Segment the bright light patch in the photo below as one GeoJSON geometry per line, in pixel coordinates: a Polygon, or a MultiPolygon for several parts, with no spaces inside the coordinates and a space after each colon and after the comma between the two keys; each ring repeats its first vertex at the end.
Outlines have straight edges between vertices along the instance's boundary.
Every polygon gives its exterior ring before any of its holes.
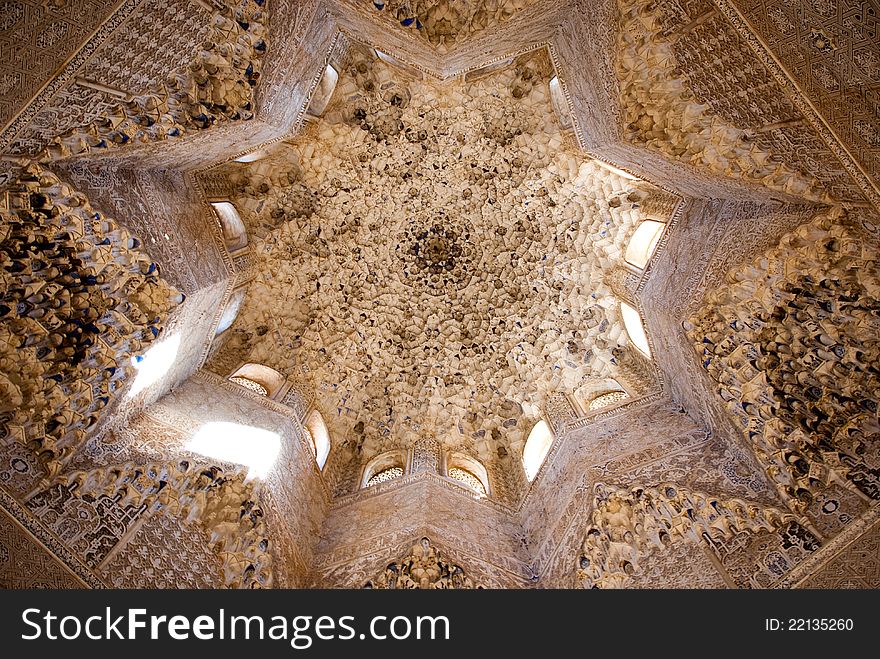
{"type": "Polygon", "coordinates": [[[665,224],[652,220],[645,220],[639,224],[636,230],[633,234],[626,249],[625,258],[626,261],[637,268],[644,269],[654,252],[662,234],[665,224]]]}
{"type": "Polygon", "coordinates": [[[553,436],[546,421],[540,420],[532,429],[526,442],[523,453],[523,463],[529,481],[533,480],[537,474],[546,457],[553,443],[553,436]]]}
{"type": "Polygon", "coordinates": [[[382,51],[376,50],[376,54],[378,58],[390,64],[394,65],[398,65],[399,61],[395,58],[382,51]]]}
{"type": "Polygon", "coordinates": [[[630,341],[642,353],[650,359],[651,353],[648,341],[642,321],[639,312],[631,306],[622,302],[621,305],[621,312],[625,328],[630,341]]]}
{"type": "Polygon", "coordinates": [[[554,76],[549,83],[551,102],[552,106],[557,114],[564,128],[571,128],[571,123],[570,110],[560,82],[558,76],[554,76]]]}
{"type": "Polygon", "coordinates": [[[201,427],[186,445],[186,449],[214,459],[240,464],[248,467],[248,478],[265,478],[274,465],[280,450],[280,435],[264,429],[227,422],[210,422],[201,427]]]}
{"type": "Polygon", "coordinates": [[[307,113],[317,117],[323,114],[330,102],[338,80],[338,73],[333,66],[327,65],[317,88],[313,94],[307,113]]]}
{"type": "Polygon", "coordinates": [[[243,227],[243,223],[235,206],[229,202],[224,201],[222,202],[214,202],[211,204],[224,224],[233,227],[243,227]]]}
{"type": "Polygon", "coordinates": [[[613,166],[598,159],[594,159],[595,163],[603,168],[624,178],[629,180],[636,181],[640,180],[639,178],[627,172],[613,166]]]}
{"type": "Polygon", "coordinates": [[[239,310],[244,300],[246,289],[242,288],[235,292],[223,313],[216,329],[215,335],[219,335],[231,326],[237,317],[239,310]]]}
{"type": "Polygon", "coordinates": [[[235,159],[235,162],[244,163],[254,162],[263,158],[267,156],[267,152],[264,148],[256,151],[246,154],[235,159]]]}
{"type": "Polygon", "coordinates": [[[145,354],[133,357],[132,362],[137,374],[128,396],[133,397],[153,384],[166,374],[174,363],[179,349],[181,339],[179,334],[175,334],[160,341],[152,346],[145,354]]]}
{"type": "Polygon", "coordinates": [[[211,205],[215,210],[219,219],[224,237],[228,247],[232,251],[239,249],[247,245],[247,241],[246,228],[236,208],[231,202],[212,202],[211,205]]]}
{"type": "Polygon", "coordinates": [[[312,445],[319,468],[323,468],[330,450],[330,442],[329,433],[323,418],[317,410],[313,410],[309,415],[305,424],[306,428],[312,439],[312,445]]]}

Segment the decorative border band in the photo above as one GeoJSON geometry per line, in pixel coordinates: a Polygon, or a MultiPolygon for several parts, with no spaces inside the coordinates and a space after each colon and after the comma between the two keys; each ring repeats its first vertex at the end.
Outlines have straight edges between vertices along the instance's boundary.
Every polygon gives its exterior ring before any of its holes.
{"type": "Polygon", "coordinates": [[[65,63],[61,72],[42,87],[31,99],[28,103],[0,132],[0,151],[5,151],[19,134],[48,104],[61,89],[74,79],[79,70],[104,43],[117,28],[128,20],[135,11],[145,0],[124,0],[117,7],[76,52],[65,63]]]}
{"type": "Polygon", "coordinates": [[[798,588],[808,579],[814,575],[848,546],[857,540],[876,523],[880,520],[880,505],[874,505],[825,544],[792,569],[788,574],[773,585],[775,589],[788,588],[798,588]]]}
{"type": "Polygon", "coordinates": [[[87,587],[97,589],[105,589],[109,586],[81,561],[67,546],[64,542],[48,529],[24,506],[2,487],[0,487],[0,506],[34,538],[42,545],[87,587]]]}
{"type": "Polygon", "coordinates": [[[831,150],[873,206],[880,212],[880,192],[861,166],[849,151],[831,127],[815,108],[807,97],[781,64],[774,56],[771,50],[753,30],[746,19],[730,0],[713,0],[740,37],[744,40],[815,131],[831,150]]]}

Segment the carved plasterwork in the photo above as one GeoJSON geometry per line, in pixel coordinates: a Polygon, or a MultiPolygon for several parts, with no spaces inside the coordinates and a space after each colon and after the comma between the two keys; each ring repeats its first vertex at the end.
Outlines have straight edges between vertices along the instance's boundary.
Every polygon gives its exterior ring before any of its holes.
{"type": "Polygon", "coordinates": [[[18,520],[0,533],[0,571],[11,586],[210,587],[214,586],[553,587],[580,585],[737,587],[876,586],[877,416],[877,222],[866,206],[877,201],[876,2],[784,3],[773,0],[376,1],[358,0],[120,0],[101,8],[88,0],[0,2],[0,210],[0,502],[18,520]],[[267,429],[282,437],[278,457],[265,479],[246,480],[245,466],[193,453],[188,441],[206,424],[217,420],[267,429]],[[182,336],[174,362],[148,390],[130,400],[131,362],[152,340],[182,336]],[[640,273],[621,256],[640,218],[671,219],[654,257],[640,273]],[[228,253],[206,202],[233,198],[248,227],[248,248],[228,253]],[[279,370],[285,381],[272,401],[225,379],[251,360],[279,370]],[[523,472],[522,449],[529,429],[542,416],[554,427],[555,442],[532,482],[523,472]],[[632,399],[585,416],[573,394],[617,379],[632,399]],[[629,350],[616,301],[636,306],[645,321],[653,363],[629,350]],[[330,422],[330,456],[319,468],[301,422],[316,408],[330,422]],[[359,490],[371,459],[393,452],[403,476],[359,490]],[[328,64],[340,73],[339,85],[320,119],[306,112],[328,64]],[[210,344],[225,309],[246,296],[239,319],[210,344]],[[488,495],[453,479],[474,465],[488,495]]]}
{"type": "Polygon", "coordinates": [[[621,588],[637,570],[643,554],[650,547],[661,548],[677,542],[699,543],[706,539],[718,540],[783,529],[783,535],[797,537],[809,552],[819,548],[819,542],[793,515],[782,510],[760,506],[737,499],[725,500],[671,484],[661,484],[655,487],[637,487],[624,490],[600,484],[595,487],[595,499],[591,522],[585,531],[577,578],[583,588],[621,588]]]}
{"type": "Polygon", "coordinates": [[[877,34],[878,7],[876,1],[818,2],[786,4],[777,0],[716,0],[716,4],[748,45],[761,59],[780,84],[789,92],[799,109],[877,208],[880,198],[878,185],[878,159],[880,152],[878,137],[878,106],[872,92],[878,81],[877,66],[880,56],[877,34]]]}
{"type": "Polygon", "coordinates": [[[778,588],[820,588],[824,587],[843,588],[877,588],[876,563],[872,560],[877,555],[873,548],[876,542],[880,515],[880,507],[875,506],[851,523],[841,532],[789,572],[786,576],[774,585],[778,588]]]}
{"type": "Polygon", "coordinates": [[[198,521],[208,534],[209,543],[221,561],[224,586],[235,588],[259,588],[272,586],[272,558],[268,551],[269,541],[258,496],[253,483],[246,483],[241,473],[226,474],[216,466],[200,465],[183,461],[178,464],[128,464],[72,472],[64,476],[64,481],[76,491],[76,496],[110,496],[116,505],[153,514],[169,515],[189,523],[198,521]]]}
{"type": "Polygon", "coordinates": [[[87,584],[81,580],[66,566],[41,544],[6,511],[0,508],[0,583],[0,587],[7,589],[21,589],[44,588],[53,589],[82,588],[87,584]]]}
{"type": "Polygon", "coordinates": [[[805,510],[817,492],[834,480],[858,489],[866,498],[880,499],[876,473],[878,468],[877,381],[877,321],[879,285],[875,243],[862,234],[854,220],[839,210],[819,216],[783,237],[778,246],[755,261],[727,274],[728,285],[712,293],[703,310],[689,320],[689,335],[704,367],[716,382],[718,395],[784,497],[797,509],[805,510]]]}
{"type": "Polygon", "coordinates": [[[13,147],[13,151],[35,156],[43,162],[86,153],[97,152],[118,147],[182,137],[189,131],[203,130],[219,122],[248,120],[254,117],[254,86],[260,75],[261,61],[266,50],[264,16],[261,6],[249,0],[240,4],[224,5],[212,16],[205,40],[191,61],[173,70],[143,93],[126,95],[84,126],[59,131],[57,126],[40,139],[31,139],[26,145],[13,147]]]}
{"type": "Polygon", "coordinates": [[[200,525],[187,525],[169,515],[150,515],[138,528],[135,534],[98,569],[110,585],[116,588],[187,588],[215,588],[224,583],[221,558],[212,549],[209,535],[200,525]]]}
{"type": "Polygon", "coordinates": [[[413,545],[407,555],[390,563],[375,577],[364,584],[363,588],[392,589],[471,589],[478,587],[466,573],[464,569],[453,561],[444,557],[426,536],[413,545]]]}
{"type": "MultiPolygon", "coordinates": [[[[60,66],[79,50],[97,27],[106,39],[107,31],[119,26],[115,16],[126,17],[138,3],[134,0],[125,2],[103,3],[98,0],[77,0],[61,3],[47,3],[36,0],[13,0],[0,5],[0,49],[4,54],[3,70],[0,79],[0,124],[5,127],[20,112],[47,81],[57,90],[58,84],[52,84],[52,76],[60,66]],[[110,15],[114,16],[102,28],[101,25],[110,15]]],[[[94,37],[82,50],[93,50],[96,44],[94,37]]]]}
{"type": "MultiPolygon", "coordinates": [[[[758,91],[775,87],[769,74],[747,49],[740,46],[736,35],[721,18],[696,11],[694,23],[683,26],[670,14],[676,3],[655,4],[642,0],[626,0],[620,4],[624,22],[620,35],[618,69],[624,108],[624,136],[681,161],[728,177],[758,183],[775,190],[820,201],[837,192],[816,177],[822,164],[795,159],[804,151],[768,141],[767,136],[753,132],[772,124],[784,124],[799,116],[785,95],[758,91]],[[710,58],[707,41],[740,60],[710,58]],[[743,104],[737,93],[743,85],[748,85],[756,100],[751,104],[743,104]],[[706,66],[726,69],[707,75],[706,66]]],[[[704,13],[711,10],[710,2],[702,2],[704,13]]]]}
{"type": "MultiPolygon", "coordinates": [[[[334,97],[323,116],[294,141],[274,147],[264,160],[225,168],[239,192],[234,198],[255,240],[259,271],[241,314],[240,327],[247,326],[248,361],[263,363],[308,383],[328,402],[330,434],[346,438],[345,452],[362,464],[384,450],[408,445],[422,433],[434,434],[446,447],[468,449],[487,465],[499,460],[495,448],[507,435],[520,433],[516,414],[503,414],[503,409],[530,406],[535,413],[562,390],[572,391],[589,378],[608,376],[630,361],[617,300],[603,279],[641,215],[640,205],[661,192],[643,182],[632,183],[577,154],[561,131],[549,98],[550,65],[545,52],[535,52],[475,81],[444,84],[413,80],[364,49],[351,49],[342,64],[334,97]]],[[[332,472],[340,468],[338,456],[330,461],[332,472]]]]}
{"type": "Polygon", "coordinates": [[[141,242],[111,219],[93,209],[85,195],[61,182],[56,175],[34,164],[22,171],[7,195],[9,210],[0,211],[0,386],[0,432],[26,445],[40,459],[48,473],[58,473],[67,457],[79,447],[98,422],[101,411],[125,390],[135,375],[132,356],[141,357],[158,338],[171,312],[184,298],[161,278],[157,265],[141,250],[141,242]]]}
{"type": "Polygon", "coordinates": [[[623,587],[630,589],[721,589],[729,587],[721,573],[712,562],[707,552],[700,544],[691,542],[682,542],[661,548],[650,547],[643,554],[629,579],[624,582],[623,587]]]}
{"type": "Polygon", "coordinates": [[[360,0],[364,4],[371,7],[387,22],[400,28],[413,30],[441,53],[446,53],[458,42],[481,30],[489,30],[535,4],[535,0],[497,0],[481,1],[467,0],[456,2],[449,0],[418,0],[414,2],[397,0],[360,0]]]}

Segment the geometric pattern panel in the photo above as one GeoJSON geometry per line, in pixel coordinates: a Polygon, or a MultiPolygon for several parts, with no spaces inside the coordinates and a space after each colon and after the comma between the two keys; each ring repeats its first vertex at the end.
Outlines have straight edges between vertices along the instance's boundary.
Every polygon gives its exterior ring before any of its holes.
{"type": "Polygon", "coordinates": [[[663,550],[655,548],[649,551],[629,581],[623,586],[628,589],[677,589],[682,588],[723,589],[728,587],[723,578],[711,561],[701,544],[688,541],[672,544],[663,550]]]}
{"type": "Polygon", "coordinates": [[[810,554],[819,548],[819,544],[814,537],[793,521],[775,534],[765,530],[758,533],[741,532],[729,539],[709,539],[710,546],[726,572],[738,588],[769,588],[810,554]]]}
{"type": "Polygon", "coordinates": [[[880,33],[880,3],[875,0],[813,0],[809,2],[785,2],[781,0],[734,0],[734,4],[744,15],[752,29],[768,44],[788,73],[862,165],[876,184],[880,178],[880,33]]]}
{"type": "Polygon", "coordinates": [[[185,526],[172,516],[164,515],[150,515],[143,523],[132,538],[101,569],[101,574],[114,588],[175,588],[182,589],[215,588],[223,586],[223,577],[219,560],[209,547],[209,537],[201,527],[194,524],[185,526]]]}
{"type": "Polygon", "coordinates": [[[91,568],[97,567],[136,521],[144,509],[120,505],[113,499],[104,495],[94,497],[90,495],[78,496],[67,486],[56,485],[35,495],[27,501],[27,506],[35,516],[53,532],[82,560],[91,568]]]}
{"type": "Polygon", "coordinates": [[[118,99],[112,94],[69,81],[74,73],[76,77],[115,89],[118,93],[143,94],[163,82],[168,73],[185,67],[208,35],[210,14],[193,0],[152,0],[148,2],[125,3],[131,7],[119,9],[111,21],[126,24],[116,31],[102,30],[52,85],[59,88],[55,93],[42,93],[30,102],[25,118],[32,119],[16,136],[11,149],[16,153],[36,153],[50,138],[92,122],[102,114],[107,114],[118,99]]]}
{"type": "Polygon", "coordinates": [[[0,589],[54,589],[83,588],[84,584],[77,579],[48,551],[22,530],[10,515],[0,507],[0,589]]]}
{"type": "Polygon", "coordinates": [[[799,585],[800,588],[832,589],[845,588],[880,588],[880,522],[877,522],[864,534],[839,553],[819,570],[799,585]]]}
{"type": "Polygon", "coordinates": [[[0,4],[0,110],[0,127],[6,124],[65,60],[80,46],[105,17],[112,4],[102,0],[70,0],[62,2],[51,2],[35,0],[3,0],[0,4]]]}

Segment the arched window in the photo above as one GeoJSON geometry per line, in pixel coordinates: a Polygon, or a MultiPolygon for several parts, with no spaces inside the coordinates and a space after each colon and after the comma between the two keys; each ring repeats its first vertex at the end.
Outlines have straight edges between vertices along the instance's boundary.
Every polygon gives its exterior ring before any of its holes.
{"type": "Polygon", "coordinates": [[[270,367],[260,364],[248,363],[237,369],[228,379],[233,382],[257,394],[271,398],[275,396],[285,383],[285,376],[270,367]]]}
{"type": "Polygon", "coordinates": [[[647,337],[642,320],[638,311],[627,303],[621,301],[621,312],[625,328],[630,341],[644,356],[651,358],[651,353],[647,337]]]}
{"type": "Polygon", "coordinates": [[[229,380],[258,394],[264,396],[268,396],[268,391],[262,384],[243,376],[231,376],[229,380]]]}
{"type": "Polygon", "coordinates": [[[533,427],[526,442],[523,452],[523,464],[529,481],[533,480],[537,474],[547,455],[553,443],[553,435],[548,425],[545,420],[540,420],[533,427]]]}
{"type": "Polygon", "coordinates": [[[612,378],[597,378],[589,381],[574,392],[574,396],[584,413],[589,414],[599,409],[616,404],[631,397],[624,385],[612,378]]]}
{"type": "Polygon", "coordinates": [[[338,81],[338,73],[333,66],[327,65],[319,83],[312,96],[310,104],[307,111],[308,114],[314,117],[320,117],[324,112],[329,104],[338,81]]]}
{"type": "Polygon", "coordinates": [[[248,163],[257,161],[264,158],[268,155],[268,151],[265,149],[258,149],[258,150],[245,154],[239,157],[234,159],[234,162],[244,163],[248,163]]]}
{"type": "Polygon", "coordinates": [[[513,62],[513,58],[507,58],[469,71],[465,73],[465,81],[470,82],[479,78],[484,77],[509,66],[513,62]]]}
{"type": "Polygon", "coordinates": [[[403,468],[398,466],[386,468],[370,477],[365,486],[368,487],[384,482],[401,478],[404,474],[403,468]]]}
{"type": "Polygon", "coordinates": [[[641,180],[639,178],[627,172],[605,162],[594,158],[594,163],[599,166],[606,170],[618,175],[628,180],[635,181],[641,180]]]}
{"type": "Polygon", "coordinates": [[[469,471],[456,467],[451,467],[448,471],[448,476],[453,479],[465,485],[483,495],[486,494],[485,488],[479,479],[469,471]]]}
{"type": "Polygon", "coordinates": [[[662,235],[666,224],[653,220],[645,220],[640,223],[631,237],[625,253],[625,261],[635,267],[641,269],[646,267],[662,235]]]}
{"type": "Polygon", "coordinates": [[[394,450],[382,454],[374,458],[369,462],[364,470],[361,486],[365,488],[384,482],[397,479],[402,477],[406,474],[405,467],[407,463],[406,451],[400,450],[394,450]]]}
{"type": "Polygon", "coordinates": [[[569,106],[560,82],[558,76],[554,76],[549,83],[551,103],[554,110],[559,118],[561,126],[565,129],[571,128],[572,124],[569,106]]]}
{"type": "Polygon", "coordinates": [[[219,220],[225,243],[230,252],[241,249],[248,244],[248,240],[245,226],[236,208],[231,202],[225,201],[211,202],[211,204],[219,220]]]}
{"type": "Polygon", "coordinates": [[[451,479],[456,481],[475,491],[478,495],[487,496],[489,493],[489,481],[488,474],[484,466],[478,461],[463,454],[457,453],[450,453],[447,458],[446,476],[451,479]]]}
{"type": "Polygon", "coordinates": [[[403,70],[418,79],[422,79],[423,76],[422,72],[414,67],[409,65],[395,57],[384,52],[383,51],[375,50],[376,56],[383,61],[393,66],[403,70]]]}
{"type": "Polygon", "coordinates": [[[624,390],[613,390],[597,395],[589,402],[588,407],[589,411],[594,411],[620,402],[628,398],[629,396],[624,390]]]}
{"type": "Polygon", "coordinates": [[[221,317],[214,335],[219,335],[229,328],[235,320],[245,297],[246,288],[240,288],[234,292],[221,317]]]}
{"type": "Polygon", "coordinates": [[[318,410],[312,410],[307,417],[304,425],[309,435],[315,458],[319,468],[323,469],[327,459],[330,449],[330,442],[329,433],[323,418],[318,410]]]}

